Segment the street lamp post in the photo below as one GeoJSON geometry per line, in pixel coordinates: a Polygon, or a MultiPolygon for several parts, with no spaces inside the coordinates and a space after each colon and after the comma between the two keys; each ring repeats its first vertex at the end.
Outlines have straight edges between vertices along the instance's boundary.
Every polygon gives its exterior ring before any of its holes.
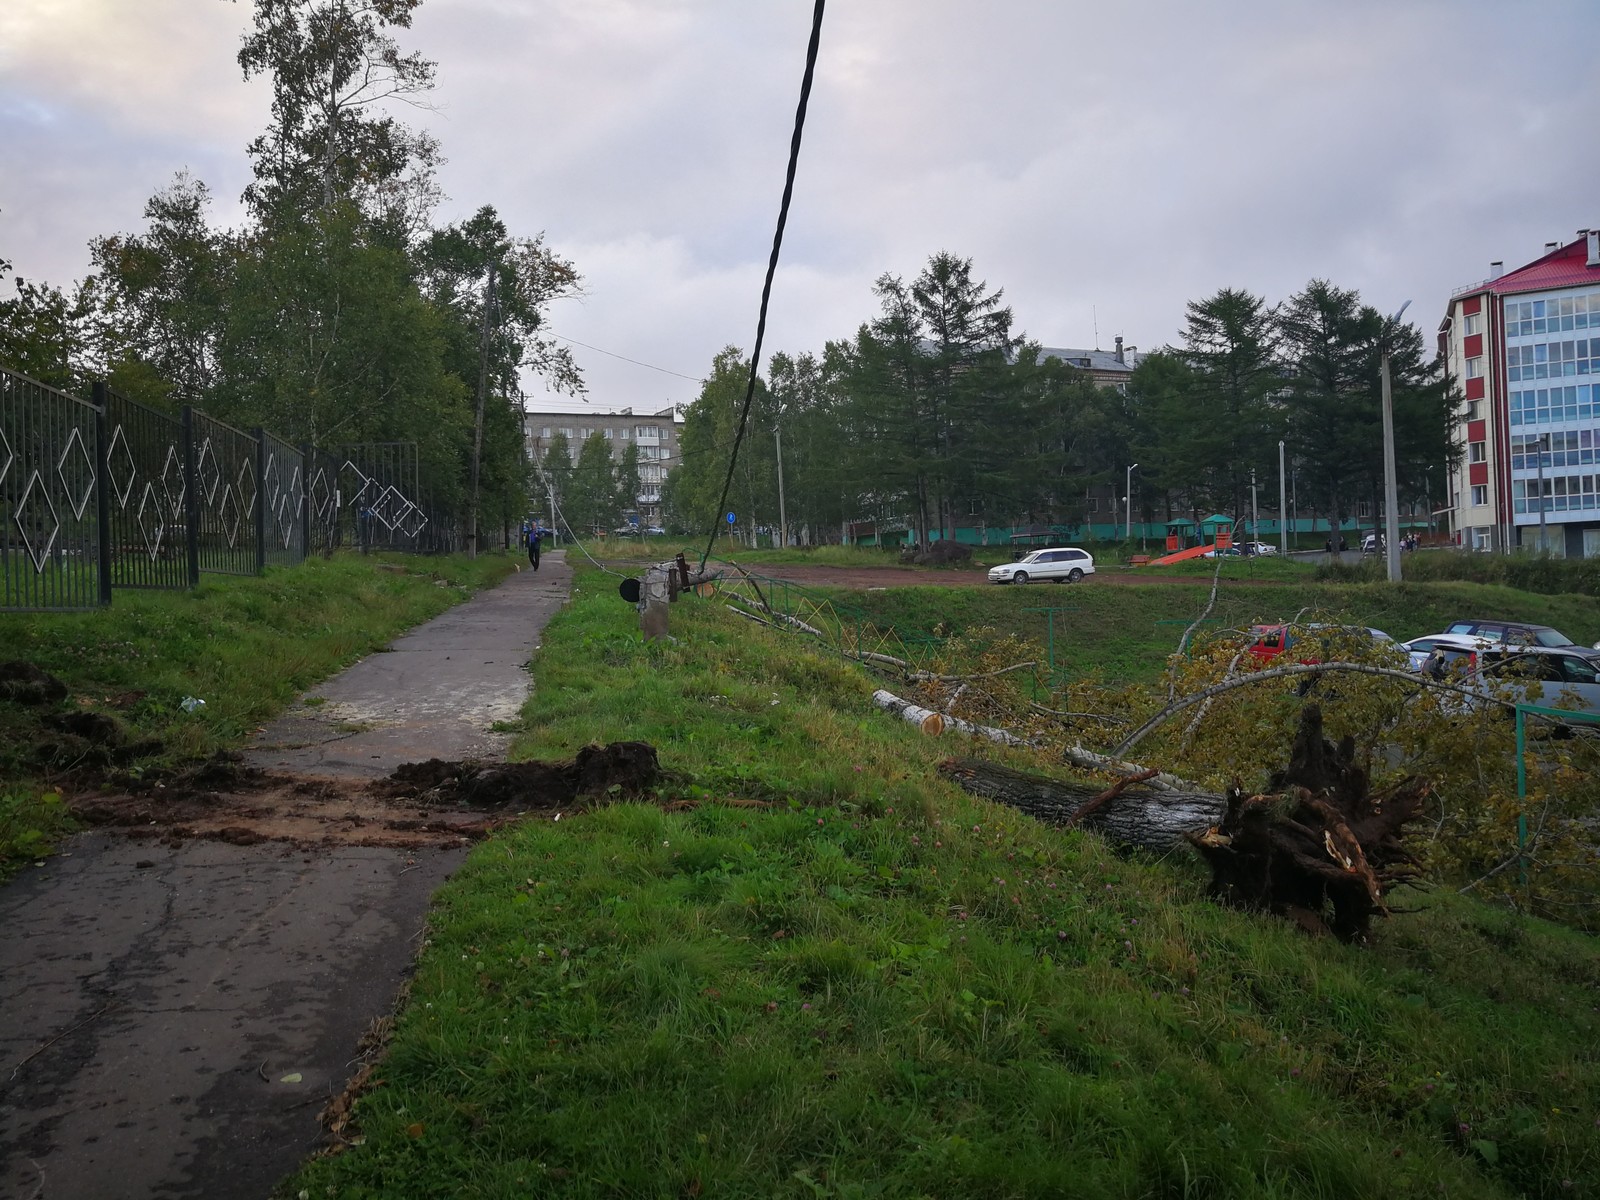
{"type": "Polygon", "coordinates": [[[1396,465],[1389,353],[1389,334],[1409,305],[1409,299],[1384,325],[1381,335],[1380,374],[1381,382],[1383,444],[1384,453],[1385,529],[1387,576],[1389,582],[1396,583],[1401,579],[1396,465]]]}
{"type": "Polygon", "coordinates": [[[780,528],[780,547],[787,548],[788,532],[786,517],[781,439],[781,425],[775,425],[774,430],[777,473],[780,528]]]}
{"type": "Polygon", "coordinates": [[[1286,478],[1285,442],[1281,439],[1278,444],[1280,476],[1279,507],[1280,543],[1280,554],[1287,555],[1287,522],[1289,511],[1286,478]]]}
{"type": "Polygon", "coordinates": [[[1259,545],[1259,521],[1257,495],[1257,486],[1256,471],[1252,467],[1251,494],[1251,506],[1252,522],[1251,535],[1252,547],[1259,545]]]}
{"type": "Polygon", "coordinates": [[[1125,542],[1131,542],[1131,475],[1133,470],[1137,468],[1139,464],[1135,463],[1129,465],[1126,471],[1125,516],[1125,542]]]}

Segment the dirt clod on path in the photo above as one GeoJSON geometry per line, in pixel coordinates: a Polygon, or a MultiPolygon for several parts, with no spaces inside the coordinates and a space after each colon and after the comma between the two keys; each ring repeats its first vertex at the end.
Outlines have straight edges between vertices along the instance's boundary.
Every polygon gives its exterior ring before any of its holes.
{"type": "Polygon", "coordinates": [[[199,837],[243,846],[273,841],[300,846],[363,846],[414,849],[478,840],[520,817],[580,809],[593,802],[639,797],[663,779],[654,747],[640,741],[585,747],[569,762],[488,763],[434,760],[402,765],[386,778],[370,780],[279,774],[242,765],[236,757],[219,756],[185,773],[120,790],[81,795],[70,800],[73,810],[87,825],[172,844],[199,837]]]}

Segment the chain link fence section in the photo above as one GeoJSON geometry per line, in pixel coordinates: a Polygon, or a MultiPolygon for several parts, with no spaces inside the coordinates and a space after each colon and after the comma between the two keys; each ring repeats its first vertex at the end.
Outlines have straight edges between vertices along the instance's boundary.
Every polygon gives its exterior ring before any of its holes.
{"type": "Polygon", "coordinates": [[[108,547],[100,534],[103,492],[97,463],[101,415],[96,406],[11,371],[0,369],[0,500],[4,515],[0,528],[0,607],[16,610],[78,610],[99,607],[109,601],[109,581],[104,573],[108,547]]]}
{"type": "Polygon", "coordinates": [[[191,585],[187,549],[189,538],[181,420],[97,385],[95,396],[105,412],[105,476],[111,556],[111,585],[116,588],[181,590],[191,585]]]}

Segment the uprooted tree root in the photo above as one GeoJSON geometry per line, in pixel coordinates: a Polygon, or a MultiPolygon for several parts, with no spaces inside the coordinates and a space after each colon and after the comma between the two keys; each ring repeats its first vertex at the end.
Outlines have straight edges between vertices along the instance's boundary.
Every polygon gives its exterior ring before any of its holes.
{"type": "Polygon", "coordinates": [[[1419,862],[1403,843],[1406,825],[1418,819],[1430,786],[1424,781],[1408,777],[1381,794],[1370,791],[1368,774],[1355,760],[1353,740],[1347,737],[1336,747],[1324,738],[1320,706],[1305,706],[1286,770],[1274,773],[1266,794],[1246,795],[1237,787],[1228,794],[1226,815],[1214,830],[1185,835],[1212,869],[1211,894],[1227,904],[1286,916],[1312,932],[1330,932],[1345,941],[1365,941],[1373,917],[1389,914],[1384,898],[1394,887],[1418,880],[1419,862]]]}
{"type": "Polygon", "coordinates": [[[666,781],[653,746],[637,741],[585,747],[568,762],[481,763],[434,760],[401,766],[385,778],[366,780],[271,773],[243,765],[236,756],[218,756],[186,772],[119,791],[81,795],[70,800],[74,811],[87,825],[172,842],[204,837],[242,845],[276,841],[298,845],[384,846],[413,849],[481,839],[507,823],[526,817],[578,811],[595,804],[646,796],[666,781]]]}

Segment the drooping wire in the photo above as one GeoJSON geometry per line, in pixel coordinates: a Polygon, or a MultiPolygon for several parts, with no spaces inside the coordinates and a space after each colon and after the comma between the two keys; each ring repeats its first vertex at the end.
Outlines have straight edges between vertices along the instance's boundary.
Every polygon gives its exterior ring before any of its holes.
{"type": "Polygon", "coordinates": [[[548,335],[557,339],[625,362],[696,383],[706,383],[705,379],[692,376],[666,368],[661,367],[573,339],[564,335],[552,332],[548,335]]]}
{"type": "Polygon", "coordinates": [[[813,19],[801,89],[792,136],[785,181],[773,243],[761,297],[755,344],[751,356],[748,384],[728,468],[713,520],[706,548],[698,564],[702,573],[713,548],[733,477],[738,454],[745,432],[758,378],[758,369],[771,291],[792,196],[808,101],[813,79],[826,0],[815,0],[813,19]]]}

